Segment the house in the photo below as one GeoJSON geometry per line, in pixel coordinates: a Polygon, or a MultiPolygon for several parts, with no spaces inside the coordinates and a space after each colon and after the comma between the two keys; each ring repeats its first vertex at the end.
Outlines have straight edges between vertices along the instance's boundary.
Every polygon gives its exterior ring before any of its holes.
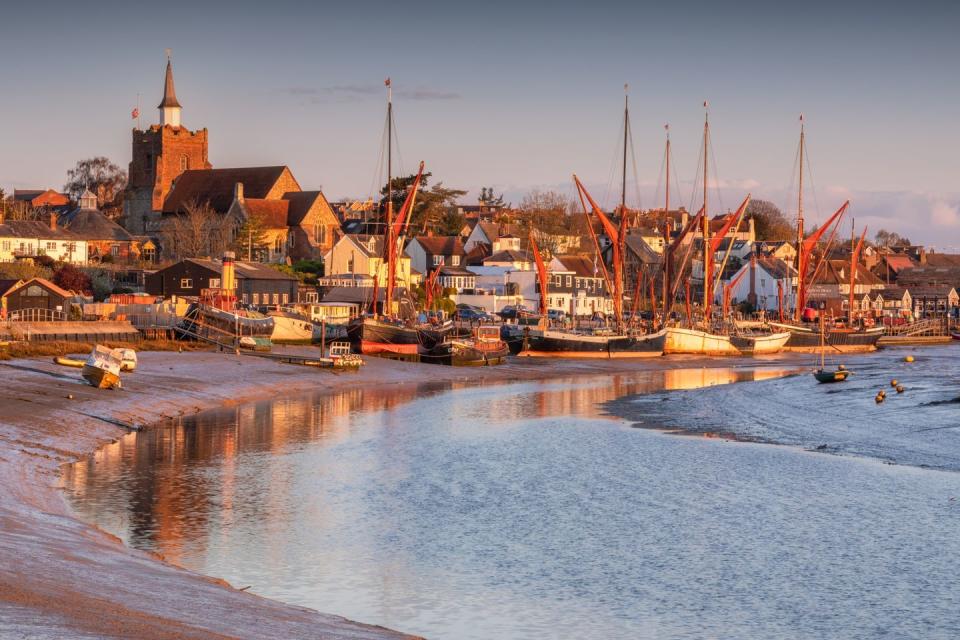
{"type": "Polygon", "coordinates": [[[785,241],[761,241],[754,244],[755,251],[781,260],[791,265],[796,263],[797,252],[793,244],[785,241]]]}
{"type": "Polygon", "coordinates": [[[67,319],[69,312],[69,304],[76,295],[71,292],[67,291],[46,279],[36,277],[29,280],[19,282],[8,289],[3,295],[3,307],[5,311],[5,317],[10,318],[20,317],[24,319],[34,319],[39,321],[56,319],[63,320],[67,319]]]}
{"type": "Polygon", "coordinates": [[[87,242],[75,234],[59,226],[56,212],[52,210],[49,214],[49,222],[33,220],[12,220],[6,221],[0,212],[0,262],[10,262],[18,259],[43,256],[49,256],[57,260],[77,264],[86,263],[88,258],[87,242]]]}
{"type": "Polygon", "coordinates": [[[872,271],[887,284],[896,283],[902,271],[917,267],[918,263],[912,259],[909,255],[901,253],[883,252],[878,253],[878,263],[873,267],[872,271]]]}
{"type": "Polygon", "coordinates": [[[533,258],[529,253],[516,250],[503,250],[482,259],[481,262],[482,266],[504,267],[508,267],[515,270],[529,270],[533,268],[533,258]]]}
{"type": "Polygon", "coordinates": [[[264,246],[257,261],[276,263],[283,263],[288,257],[292,260],[318,260],[332,248],[340,224],[330,205],[321,191],[296,191],[286,192],[276,199],[246,197],[244,184],[239,182],[234,185],[234,197],[226,216],[233,220],[238,228],[251,219],[255,219],[263,230],[264,246]]]}
{"type": "Polygon", "coordinates": [[[23,202],[36,209],[43,208],[61,208],[70,206],[70,198],[65,194],[52,189],[40,190],[24,190],[14,189],[13,201],[18,202],[23,202]]]}
{"type": "Polygon", "coordinates": [[[466,252],[464,245],[458,236],[418,236],[409,241],[406,247],[406,253],[410,258],[411,268],[416,270],[423,274],[428,274],[438,267],[450,267],[462,269],[465,265],[466,252]]]}
{"type": "MultiPolygon", "coordinates": [[[[324,257],[326,277],[351,275],[362,275],[378,278],[379,287],[386,287],[387,269],[383,262],[384,244],[382,236],[376,235],[348,234],[338,239],[324,257]]],[[[396,269],[396,286],[408,288],[411,286],[411,258],[402,252],[398,257],[396,269]]]]}
{"type": "MultiPolygon", "coordinates": [[[[790,309],[794,307],[794,290],[797,279],[797,271],[783,260],[767,255],[762,254],[748,259],[744,265],[727,280],[727,284],[737,279],[736,285],[729,289],[731,304],[747,301],[759,310],[776,311],[780,310],[780,296],[782,291],[783,309],[790,309]]],[[[722,304],[723,288],[718,287],[716,302],[722,304]]]]}
{"type": "MultiPolygon", "coordinates": [[[[222,281],[222,261],[216,260],[189,258],[147,275],[145,285],[146,291],[151,295],[167,298],[174,296],[184,296],[199,297],[204,289],[220,289],[222,281]]],[[[234,263],[237,282],[236,296],[244,304],[256,306],[277,305],[286,305],[297,301],[298,279],[263,264],[238,261],[234,263]]]]}
{"type": "Polygon", "coordinates": [[[913,304],[911,295],[908,289],[896,286],[887,286],[883,290],[875,292],[871,307],[875,315],[883,317],[892,318],[904,317],[908,318],[912,317],[913,304]]]}
{"type": "Polygon", "coordinates": [[[631,296],[636,289],[638,275],[642,276],[641,290],[646,298],[649,292],[645,291],[651,277],[659,284],[662,278],[663,264],[663,254],[662,250],[658,252],[650,246],[643,235],[630,233],[626,237],[624,241],[625,246],[624,265],[624,288],[631,296]]]}
{"type": "Polygon", "coordinates": [[[0,279],[0,319],[6,319],[6,294],[12,290],[15,287],[21,284],[24,280],[0,279]]]}
{"type": "MultiPolygon", "coordinates": [[[[325,292],[321,301],[324,305],[343,308],[348,306],[360,310],[370,310],[374,294],[374,287],[335,287],[325,292]]],[[[416,307],[415,302],[406,288],[401,287],[394,290],[394,303],[396,307],[395,313],[399,318],[408,319],[416,317],[416,307]]],[[[377,312],[382,314],[386,295],[385,289],[379,286],[376,290],[377,302],[375,306],[377,312]]]]}
{"type": "MultiPolygon", "coordinates": [[[[602,272],[589,257],[579,255],[558,255],[553,258],[547,266],[549,278],[547,297],[547,308],[560,310],[572,316],[588,316],[596,312],[611,313],[613,309],[612,301],[608,296],[602,272]]],[[[539,283],[536,289],[539,295],[539,283]]]]}
{"type": "MultiPolygon", "coordinates": [[[[850,287],[850,261],[829,259],[824,261],[823,266],[813,280],[808,283],[808,299],[848,298],[850,287]]],[[[867,293],[871,293],[885,288],[885,283],[864,266],[860,265],[857,270],[854,291],[855,296],[860,297],[867,293]]]]}
{"type": "Polygon", "coordinates": [[[467,269],[475,276],[474,289],[468,293],[460,292],[451,297],[456,302],[478,307],[490,313],[494,313],[509,305],[523,305],[534,310],[540,302],[536,280],[536,274],[532,269],[518,270],[508,266],[472,266],[467,269]]]}
{"type": "Polygon", "coordinates": [[[88,262],[127,262],[141,258],[138,243],[128,231],[108,218],[98,210],[96,195],[86,189],[79,199],[79,207],[59,215],[59,224],[87,242],[88,262]]]}
{"type": "Polygon", "coordinates": [[[501,224],[480,221],[475,224],[464,242],[464,247],[467,252],[471,251],[478,245],[487,245],[491,253],[495,253],[506,250],[520,251],[521,247],[521,230],[515,225],[501,224]]]}
{"type": "Polygon", "coordinates": [[[897,284],[912,291],[916,288],[921,287],[948,285],[955,287],[960,286],[960,267],[946,266],[918,266],[910,269],[904,269],[899,272],[897,278],[897,284]]]}
{"type": "Polygon", "coordinates": [[[476,287],[476,275],[472,272],[463,267],[442,266],[437,277],[438,284],[444,289],[454,289],[459,293],[468,293],[473,292],[476,287]]]}
{"type": "Polygon", "coordinates": [[[960,303],[960,298],[955,288],[948,284],[914,287],[910,289],[910,295],[913,303],[914,317],[918,318],[933,317],[948,315],[956,315],[956,310],[960,303]]]}

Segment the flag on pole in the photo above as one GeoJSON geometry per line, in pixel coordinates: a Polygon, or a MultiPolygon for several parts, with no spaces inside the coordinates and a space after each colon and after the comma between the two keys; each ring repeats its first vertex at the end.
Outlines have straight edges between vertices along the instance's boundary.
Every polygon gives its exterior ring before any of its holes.
{"type": "Polygon", "coordinates": [[[384,82],[384,83],[386,87],[390,87],[391,85],[391,81],[390,77],[387,77],[384,82]]]}
{"type": "Polygon", "coordinates": [[[140,113],[139,108],[134,108],[131,113],[131,117],[132,119],[136,119],[139,117],[140,113]]]}

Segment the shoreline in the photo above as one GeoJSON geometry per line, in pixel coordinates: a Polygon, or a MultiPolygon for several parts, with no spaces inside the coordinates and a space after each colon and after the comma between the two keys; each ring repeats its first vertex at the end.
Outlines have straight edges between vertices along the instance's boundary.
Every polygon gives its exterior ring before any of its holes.
{"type": "MultiPolygon", "coordinates": [[[[127,548],[119,539],[74,517],[62,489],[61,468],[89,455],[128,432],[118,424],[153,425],[165,419],[216,408],[300,393],[329,393],[348,388],[444,382],[482,384],[544,380],[585,375],[627,375],[640,371],[701,368],[743,368],[801,366],[802,360],[788,356],[749,359],[685,357],[636,361],[516,361],[490,368],[455,368],[368,358],[358,373],[339,373],[214,352],[142,352],[138,372],[125,376],[123,391],[100,391],[82,382],[78,372],[36,359],[1,362],[9,382],[1,391],[0,439],[8,444],[0,453],[0,480],[6,488],[0,500],[0,633],[87,637],[216,638],[230,637],[393,638],[414,636],[267,599],[234,588],[222,580],[183,569],[154,554],[127,548]]],[[[292,347],[284,351],[313,353],[292,347]]]]}

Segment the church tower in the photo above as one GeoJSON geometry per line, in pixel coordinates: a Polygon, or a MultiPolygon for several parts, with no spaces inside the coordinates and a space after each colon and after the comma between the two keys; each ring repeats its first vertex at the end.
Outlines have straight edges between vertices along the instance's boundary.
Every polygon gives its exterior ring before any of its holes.
{"type": "Polygon", "coordinates": [[[208,159],[208,132],[206,128],[192,131],[183,126],[181,120],[182,109],[175,92],[172,64],[168,53],[165,77],[163,97],[158,107],[160,123],[141,130],[135,128],[132,132],[132,154],[128,172],[128,183],[125,195],[123,223],[126,229],[137,236],[158,232],[162,208],[174,180],[187,169],[212,169],[208,159]]]}

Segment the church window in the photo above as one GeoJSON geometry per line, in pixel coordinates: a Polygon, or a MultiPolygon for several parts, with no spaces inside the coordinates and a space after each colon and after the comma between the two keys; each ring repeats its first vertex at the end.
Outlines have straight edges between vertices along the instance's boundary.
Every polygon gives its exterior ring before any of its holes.
{"type": "Polygon", "coordinates": [[[187,155],[181,155],[180,160],[180,170],[185,171],[189,169],[189,159],[187,155]]]}
{"type": "Polygon", "coordinates": [[[153,170],[153,157],[149,152],[146,156],[146,160],[143,166],[143,172],[145,176],[149,176],[153,170]]]}
{"type": "Polygon", "coordinates": [[[314,230],[314,235],[315,243],[321,245],[326,244],[326,226],[321,224],[316,224],[314,230]]]}

